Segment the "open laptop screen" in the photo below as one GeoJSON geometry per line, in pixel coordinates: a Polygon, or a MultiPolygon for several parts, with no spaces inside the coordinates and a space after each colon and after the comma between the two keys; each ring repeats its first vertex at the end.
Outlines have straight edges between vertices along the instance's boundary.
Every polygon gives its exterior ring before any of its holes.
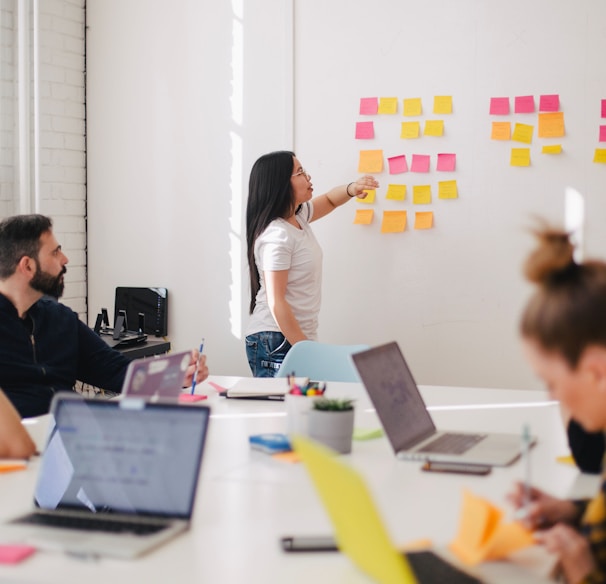
{"type": "Polygon", "coordinates": [[[116,512],[188,519],[191,515],[209,417],[209,408],[180,406],[176,404],[151,404],[140,401],[117,401],[72,399],[57,396],[53,404],[48,441],[42,459],[35,495],[36,505],[46,509],[66,508],[108,513],[116,512]]]}

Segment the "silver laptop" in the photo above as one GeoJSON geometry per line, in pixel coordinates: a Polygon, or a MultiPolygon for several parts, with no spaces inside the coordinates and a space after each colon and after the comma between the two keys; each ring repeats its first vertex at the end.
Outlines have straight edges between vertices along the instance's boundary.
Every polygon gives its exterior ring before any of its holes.
{"type": "Polygon", "coordinates": [[[209,420],[210,411],[207,406],[189,406],[176,403],[151,403],[137,399],[113,400],[85,399],[75,394],[56,394],[51,405],[50,427],[46,447],[42,456],[34,498],[35,509],[0,526],[0,540],[26,543],[42,549],[62,551],[85,557],[108,556],[127,558],[139,556],[187,529],[190,525],[209,420]]]}
{"type": "Polygon", "coordinates": [[[397,343],[393,342],[353,354],[352,358],[396,455],[401,459],[453,462],[499,466],[506,466],[518,458],[525,447],[520,434],[468,433],[437,431],[408,366],[397,343]]]}
{"type": "Polygon", "coordinates": [[[182,351],[184,352],[169,353],[151,358],[141,358],[130,362],[124,380],[121,394],[125,397],[138,397],[153,401],[160,399],[178,399],[181,394],[184,380],[191,358],[191,351],[182,351]]]}

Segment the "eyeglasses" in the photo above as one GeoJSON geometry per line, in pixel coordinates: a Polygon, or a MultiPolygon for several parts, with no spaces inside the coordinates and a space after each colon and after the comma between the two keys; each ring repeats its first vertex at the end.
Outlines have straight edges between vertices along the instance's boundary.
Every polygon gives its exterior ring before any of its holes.
{"type": "Polygon", "coordinates": [[[296,177],[300,175],[304,175],[307,179],[308,180],[310,180],[310,175],[305,169],[301,169],[300,171],[290,176],[295,177],[296,177]]]}

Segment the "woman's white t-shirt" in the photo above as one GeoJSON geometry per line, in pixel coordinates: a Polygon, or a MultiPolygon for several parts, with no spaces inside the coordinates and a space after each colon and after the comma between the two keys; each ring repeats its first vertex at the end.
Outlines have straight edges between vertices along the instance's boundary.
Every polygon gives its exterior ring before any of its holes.
{"type": "Polygon", "coordinates": [[[305,336],[311,340],[317,340],[318,317],[321,301],[322,252],[309,223],[313,215],[313,203],[305,202],[295,217],[302,229],[297,228],[281,218],[273,220],[256,240],[254,246],[255,261],[260,277],[260,287],[256,297],[256,304],[246,331],[246,335],[267,331],[280,331],[270,311],[267,300],[264,272],[289,270],[286,291],[286,299],[305,336]]]}

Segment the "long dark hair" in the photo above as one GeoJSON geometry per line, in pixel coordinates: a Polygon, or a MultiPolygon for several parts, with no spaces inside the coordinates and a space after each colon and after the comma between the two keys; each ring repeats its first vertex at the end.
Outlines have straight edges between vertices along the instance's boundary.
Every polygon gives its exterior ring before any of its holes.
{"type": "Polygon", "coordinates": [[[249,182],[249,191],[247,204],[246,219],[247,254],[249,269],[251,298],[249,310],[252,315],[255,306],[257,293],[260,287],[260,275],[257,268],[254,255],[254,245],[257,238],[274,219],[286,217],[291,213],[294,202],[291,184],[291,177],[293,173],[295,153],[288,151],[276,151],[261,156],[252,167],[249,182]]]}

